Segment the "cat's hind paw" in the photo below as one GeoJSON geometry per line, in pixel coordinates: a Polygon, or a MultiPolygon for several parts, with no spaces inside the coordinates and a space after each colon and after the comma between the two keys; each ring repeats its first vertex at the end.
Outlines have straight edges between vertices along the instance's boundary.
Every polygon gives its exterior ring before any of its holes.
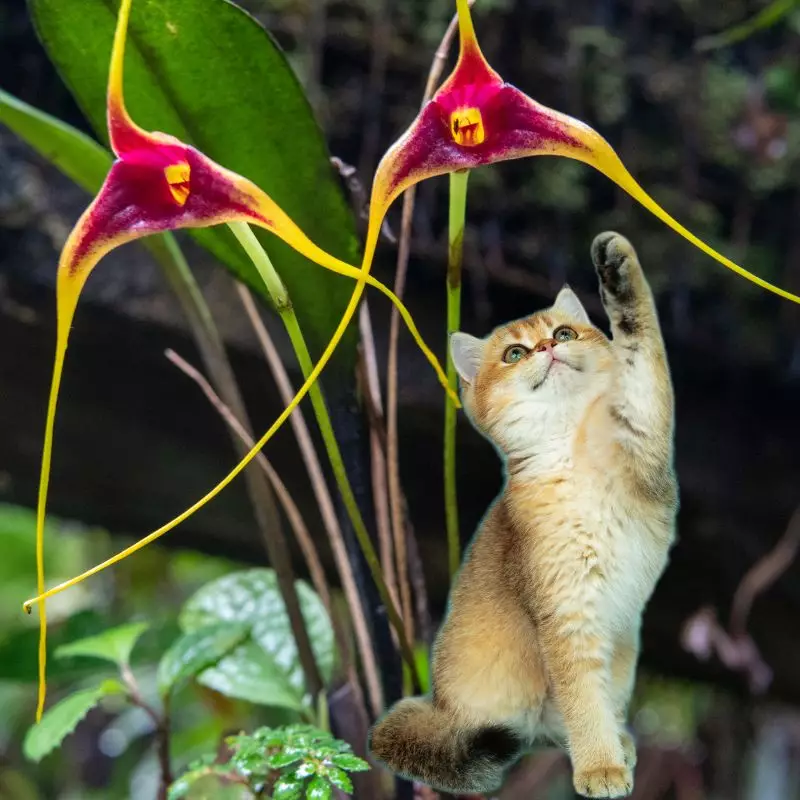
{"type": "Polygon", "coordinates": [[[633,773],[627,766],[617,765],[592,768],[575,772],[573,779],[574,787],[577,793],[584,797],[591,798],[617,798],[628,797],[633,789],[633,773]]]}

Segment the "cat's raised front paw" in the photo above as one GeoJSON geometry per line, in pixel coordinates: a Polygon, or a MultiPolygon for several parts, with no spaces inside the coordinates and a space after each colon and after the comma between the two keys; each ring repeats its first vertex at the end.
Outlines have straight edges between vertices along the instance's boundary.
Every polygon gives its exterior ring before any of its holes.
{"type": "Polygon", "coordinates": [[[597,272],[604,289],[615,298],[622,299],[630,292],[630,282],[629,259],[635,259],[636,255],[633,247],[626,238],[613,231],[607,231],[596,236],[591,247],[591,256],[597,272]]]}
{"type": "Polygon", "coordinates": [[[618,798],[630,796],[633,788],[633,775],[629,767],[622,766],[607,766],[574,772],[573,782],[576,792],[582,796],[589,798],[618,798]]]}

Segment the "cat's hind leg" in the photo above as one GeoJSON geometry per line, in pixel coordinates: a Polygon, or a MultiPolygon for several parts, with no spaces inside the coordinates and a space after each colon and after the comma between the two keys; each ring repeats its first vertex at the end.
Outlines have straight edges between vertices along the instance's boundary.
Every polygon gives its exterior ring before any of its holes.
{"type": "Polygon", "coordinates": [[[436,644],[432,672],[434,689],[431,698],[412,698],[399,701],[371,731],[370,748],[373,754],[395,772],[451,793],[487,793],[499,788],[508,770],[531,744],[535,736],[546,694],[547,681],[535,641],[535,632],[530,618],[497,585],[485,586],[469,581],[458,592],[436,644]]]}

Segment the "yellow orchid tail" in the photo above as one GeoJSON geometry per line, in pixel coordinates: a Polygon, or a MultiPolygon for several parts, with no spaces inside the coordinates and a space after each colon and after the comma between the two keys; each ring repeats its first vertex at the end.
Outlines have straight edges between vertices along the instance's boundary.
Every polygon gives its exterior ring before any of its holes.
{"type": "Polygon", "coordinates": [[[609,152],[603,154],[595,153],[598,163],[588,162],[604,173],[643,206],[663,222],[702,251],[732,271],[762,288],[800,305],[800,296],[792,293],[763,279],[724,256],[693,234],[670,215],[643,189],[623,165],[621,161],[609,146],[609,152]]]}
{"type": "MultiPolygon", "coordinates": [[[[57,403],[67,343],[58,338],[47,411],[36,516],[36,537],[35,541],[36,553],[37,591],[41,594],[44,590],[44,529],[53,444],[53,434],[57,403]]],[[[38,603],[39,617],[39,645],[38,649],[39,673],[39,684],[36,715],[36,722],[40,721],[43,713],[46,696],[46,640],[47,624],[45,603],[43,599],[38,603]]]]}
{"type": "Polygon", "coordinates": [[[800,297],[763,279],[740,266],[717,251],[693,234],[670,215],[644,190],[630,173],[609,143],[598,133],[585,124],[557,112],[547,109],[547,113],[560,120],[565,130],[581,144],[556,145],[549,154],[566,156],[588,164],[604,174],[663,222],[702,251],[732,271],[762,288],[800,305],[800,297]]]}
{"type": "Polygon", "coordinates": [[[369,280],[369,272],[377,241],[378,229],[368,232],[364,257],[351,298],[335,331],[324,352],[304,383],[286,408],[262,437],[231,471],[203,497],[189,508],[161,527],[127,548],[85,572],[46,591],[39,590],[38,596],[25,601],[22,608],[29,613],[35,604],[43,605],[44,601],[80,583],[90,577],[123,560],[159,538],[180,524],[213,499],[223,490],[243,471],[286,420],[306,395],[327,364],[355,314],[361,297],[369,280]]]}
{"type": "MultiPolygon", "coordinates": [[[[281,237],[299,253],[329,271],[364,282],[380,291],[395,305],[415,342],[434,370],[440,383],[457,407],[461,407],[459,399],[450,386],[446,373],[440,362],[425,342],[417,327],[409,310],[398,296],[384,284],[369,273],[372,256],[370,256],[370,267],[364,273],[364,267],[358,268],[344,262],[325,251],[311,241],[290,218],[259,189],[251,184],[252,188],[262,204],[270,203],[268,209],[269,223],[265,223],[256,218],[249,221],[281,237]]],[[[377,236],[371,231],[376,222],[371,218],[367,238],[373,253],[377,243],[377,236]]],[[[365,250],[365,259],[369,251],[365,250]]]]}
{"type": "MultiPolygon", "coordinates": [[[[57,304],[57,326],[55,355],[46,417],[37,505],[35,541],[36,553],[37,591],[41,594],[44,589],[44,532],[48,491],[51,468],[56,410],[71,326],[80,293],[90,272],[100,256],[96,253],[90,254],[83,264],[84,268],[73,275],[69,268],[74,255],[76,237],[71,235],[62,251],[57,274],[56,300],[57,304]]],[[[46,637],[47,629],[45,604],[43,600],[38,603],[39,613],[39,684],[36,717],[37,723],[42,717],[46,695],[46,637]]],[[[82,223],[91,212],[91,205],[77,223],[75,230],[80,230],[82,223]]],[[[29,614],[31,609],[29,604],[25,609],[29,614]]]]}

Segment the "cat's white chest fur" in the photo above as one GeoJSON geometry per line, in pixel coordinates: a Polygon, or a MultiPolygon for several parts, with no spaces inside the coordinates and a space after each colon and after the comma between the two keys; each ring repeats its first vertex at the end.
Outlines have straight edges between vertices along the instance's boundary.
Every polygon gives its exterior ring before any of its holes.
{"type": "MultiPolygon", "coordinates": [[[[610,475],[605,487],[586,491],[581,502],[582,512],[576,508],[581,530],[577,538],[582,545],[596,554],[596,569],[589,571],[581,569],[578,584],[582,587],[584,607],[594,605],[598,622],[602,628],[621,631],[636,625],[661,573],[666,565],[667,548],[657,543],[665,538],[653,529],[654,521],[632,514],[633,505],[610,475]]],[[[575,553],[576,560],[580,562],[582,553],[575,553]]]]}
{"type": "Polygon", "coordinates": [[[602,480],[583,481],[581,476],[572,476],[573,485],[567,487],[570,498],[551,521],[547,536],[553,545],[558,544],[558,570],[553,574],[555,594],[558,598],[557,611],[563,613],[565,619],[582,621],[587,633],[613,634],[628,631],[638,626],[644,608],[667,561],[667,540],[663,531],[656,530],[658,523],[636,513],[636,507],[612,472],[602,480]]]}

